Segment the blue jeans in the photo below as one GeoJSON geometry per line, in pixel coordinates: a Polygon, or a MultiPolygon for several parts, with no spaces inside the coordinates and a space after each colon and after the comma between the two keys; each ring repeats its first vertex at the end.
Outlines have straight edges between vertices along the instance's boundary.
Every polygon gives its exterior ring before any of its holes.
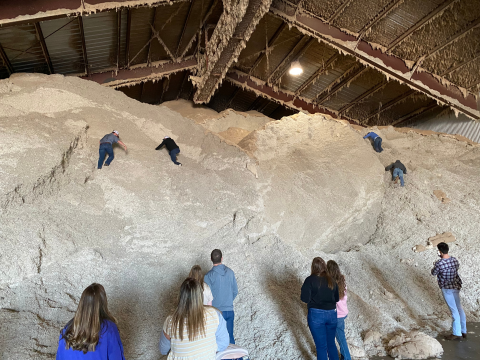
{"type": "Polygon", "coordinates": [[[177,165],[181,163],[177,162],[177,156],[180,152],[180,150],[181,149],[177,148],[172,150],[169,152],[169,154],[173,163],[177,165]]]}
{"type": "Polygon", "coordinates": [[[351,360],[351,358],[348,347],[345,334],[345,320],[347,317],[346,315],[345,317],[337,319],[336,338],[340,348],[341,358],[341,360],[351,360]]]}
{"type": "Polygon", "coordinates": [[[229,332],[230,342],[231,344],[235,344],[234,335],[233,336],[234,324],[234,311],[223,311],[222,314],[226,322],[227,328],[228,334],[229,332]]]}
{"type": "Polygon", "coordinates": [[[375,151],[378,152],[382,152],[383,150],[383,148],[381,146],[382,142],[382,138],[380,137],[376,137],[373,142],[373,146],[375,151]]]}
{"type": "Polygon", "coordinates": [[[104,144],[100,144],[99,152],[98,169],[101,169],[103,165],[106,153],[107,155],[108,153],[108,157],[105,163],[108,166],[113,161],[114,157],[113,149],[112,144],[108,143],[102,143],[104,144]]]}
{"type": "Polygon", "coordinates": [[[402,188],[404,185],[403,171],[402,170],[398,168],[394,168],[393,173],[393,178],[392,176],[393,181],[397,176],[399,176],[402,188]]]}
{"type": "Polygon", "coordinates": [[[441,289],[445,300],[451,312],[453,320],[452,329],[453,327],[453,335],[458,336],[462,336],[462,333],[467,333],[466,324],[466,319],[464,311],[461,305],[459,290],[451,289],[441,289]]]}
{"type": "Polygon", "coordinates": [[[317,360],[339,360],[337,348],[335,342],[335,338],[337,327],[337,314],[336,310],[325,310],[310,308],[308,311],[308,324],[316,346],[317,356],[317,360]]]}

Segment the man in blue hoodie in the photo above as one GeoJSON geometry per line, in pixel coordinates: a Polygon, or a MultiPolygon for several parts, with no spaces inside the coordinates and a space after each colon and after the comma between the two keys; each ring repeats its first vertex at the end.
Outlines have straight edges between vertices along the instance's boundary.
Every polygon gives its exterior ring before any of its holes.
{"type": "Polygon", "coordinates": [[[212,304],[213,306],[221,311],[226,322],[231,344],[235,344],[233,332],[234,324],[234,319],[233,302],[238,293],[238,289],[234,272],[229,268],[222,264],[223,259],[222,252],[216,248],[211,254],[211,259],[213,266],[211,270],[205,275],[204,280],[209,286],[214,297],[212,304]]]}

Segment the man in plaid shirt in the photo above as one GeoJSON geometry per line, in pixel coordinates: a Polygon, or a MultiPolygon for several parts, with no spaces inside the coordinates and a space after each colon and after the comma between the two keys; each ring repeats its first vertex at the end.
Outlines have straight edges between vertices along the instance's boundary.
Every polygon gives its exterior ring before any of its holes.
{"type": "Polygon", "coordinates": [[[453,320],[453,334],[447,336],[446,340],[460,340],[467,337],[466,323],[466,319],[464,311],[461,305],[459,292],[460,292],[462,286],[462,282],[458,274],[459,264],[457,259],[448,255],[449,248],[447,244],[442,242],[437,245],[439,253],[440,259],[435,262],[431,274],[437,277],[438,284],[443,294],[445,300],[451,312],[453,320]]]}

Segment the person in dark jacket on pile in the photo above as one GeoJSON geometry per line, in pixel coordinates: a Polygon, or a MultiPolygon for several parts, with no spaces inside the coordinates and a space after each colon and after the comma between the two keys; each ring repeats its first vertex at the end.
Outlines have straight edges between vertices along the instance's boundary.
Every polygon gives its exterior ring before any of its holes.
{"type": "Polygon", "coordinates": [[[373,147],[375,151],[380,153],[381,152],[383,151],[382,144],[382,138],[375,133],[373,132],[368,132],[362,139],[371,138],[373,142],[373,147]]]}
{"type": "Polygon", "coordinates": [[[177,156],[180,152],[180,149],[173,139],[172,140],[169,136],[165,136],[162,142],[159,146],[157,146],[155,150],[160,150],[165,145],[167,149],[171,158],[172,162],[176,165],[182,166],[182,164],[177,161],[177,156]]]}
{"type": "Polygon", "coordinates": [[[402,175],[407,174],[407,170],[405,166],[398,160],[396,160],[396,162],[390,165],[385,168],[385,171],[390,171],[393,167],[392,180],[393,181],[394,180],[396,184],[398,180],[398,178],[400,178],[401,185],[403,188],[404,184],[404,179],[402,175]]]}
{"type": "Polygon", "coordinates": [[[339,300],[339,292],[337,284],[327,271],[327,266],[324,260],[319,257],[314,257],[311,267],[311,275],[305,279],[304,283],[301,289],[301,300],[307,304],[308,308],[308,325],[315,343],[317,352],[317,360],[339,360],[335,339],[337,327],[337,319],[336,304],[339,300]]]}

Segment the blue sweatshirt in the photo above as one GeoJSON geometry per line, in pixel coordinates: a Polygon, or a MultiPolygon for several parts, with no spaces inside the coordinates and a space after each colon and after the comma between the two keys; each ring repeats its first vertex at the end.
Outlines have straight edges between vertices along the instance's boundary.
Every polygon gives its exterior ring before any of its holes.
{"type": "Polygon", "coordinates": [[[378,135],[377,134],[373,132],[370,132],[366,134],[363,138],[364,139],[368,138],[372,138],[372,140],[376,140],[374,139],[378,137],[378,135]]]}
{"type": "Polygon", "coordinates": [[[123,348],[118,329],[115,323],[105,320],[102,324],[100,332],[100,338],[94,352],[89,351],[85,355],[81,350],[66,349],[65,340],[62,338],[65,328],[60,336],[56,357],[56,360],[125,360],[123,348]]]}
{"type": "Polygon", "coordinates": [[[215,266],[205,275],[204,280],[210,287],[214,298],[212,305],[213,306],[221,311],[233,311],[233,302],[238,293],[238,289],[234,272],[229,268],[222,264],[215,266]]]}

